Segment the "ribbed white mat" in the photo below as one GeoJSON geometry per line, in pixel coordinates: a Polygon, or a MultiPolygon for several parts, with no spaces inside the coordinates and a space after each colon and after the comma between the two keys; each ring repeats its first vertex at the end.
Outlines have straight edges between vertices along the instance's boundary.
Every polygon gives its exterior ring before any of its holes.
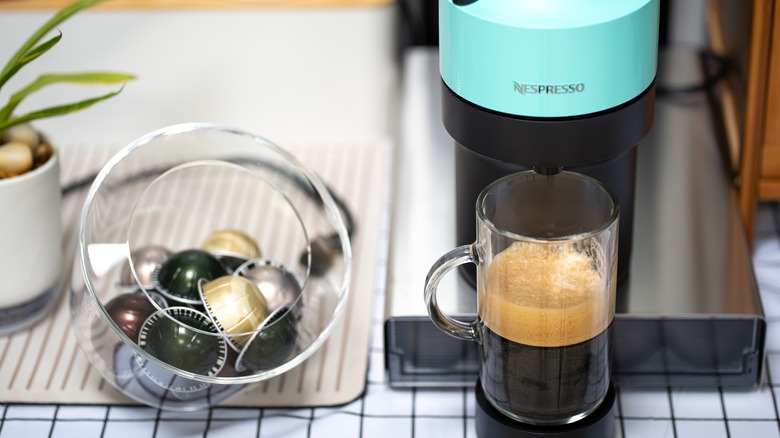
{"type": "MultiPolygon", "coordinates": [[[[352,285],[345,314],[331,337],[321,349],[300,366],[279,377],[249,386],[225,404],[231,406],[280,407],[328,406],[346,403],[361,395],[365,387],[374,290],[381,215],[384,208],[390,149],[388,142],[378,141],[371,144],[282,145],[317,173],[350,207],[356,219],[358,230],[352,240],[353,258],[352,285]]],[[[0,338],[0,402],[97,404],[135,404],[105,381],[88,363],[71,331],[67,295],[65,290],[59,304],[49,317],[32,329],[0,338]]],[[[66,184],[97,170],[108,160],[116,148],[90,147],[65,147],[62,152],[62,182],[66,184]]],[[[86,188],[63,198],[62,215],[66,235],[64,244],[71,263],[75,248],[75,236],[80,212],[86,193],[86,188]]]]}

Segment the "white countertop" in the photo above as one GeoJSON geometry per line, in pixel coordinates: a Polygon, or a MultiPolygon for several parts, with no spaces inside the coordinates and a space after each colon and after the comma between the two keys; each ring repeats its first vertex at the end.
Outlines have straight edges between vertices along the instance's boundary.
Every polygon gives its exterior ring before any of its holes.
{"type": "MultiPolygon", "coordinates": [[[[316,9],[299,8],[215,9],[170,10],[162,9],[101,9],[84,11],[61,24],[62,40],[46,54],[23,69],[5,85],[1,99],[43,72],[120,71],[137,75],[137,80],[129,82],[119,96],[76,114],[35,122],[59,144],[117,143],[123,145],[145,133],[168,125],[186,122],[210,122],[239,127],[277,141],[371,140],[392,135],[395,99],[398,77],[394,32],[396,8],[392,5],[383,7],[316,9]]],[[[5,11],[0,12],[0,59],[4,62],[53,11],[5,11]]],[[[18,113],[107,93],[112,87],[56,85],[40,91],[21,104],[18,113]]]]}

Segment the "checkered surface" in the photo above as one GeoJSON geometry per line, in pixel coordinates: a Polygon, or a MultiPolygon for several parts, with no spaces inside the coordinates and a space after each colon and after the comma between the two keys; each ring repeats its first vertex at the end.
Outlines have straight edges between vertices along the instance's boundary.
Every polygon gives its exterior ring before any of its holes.
{"type": "MultiPolygon", "coordinates": [[[[295,409],[215,408],[207,412],[189,413],[173,413],[135,406],[34,405],[26,404],[0,405],[0,438],[15,437],[177,437],[312,437],[363,437],[380,438],[427,437],[475,437],[473,390],[392,389],[387,385],[384,367],[382,334],[384,281],[387,263],[387,244],[380,245],[377,261],[380,270],[375,287],[376,299],[372,317],[373,327],[366,391],[361,397],[341,407],[295,409]]],[[[616,436],[625,438],[662,437],[753,438],[780,437],[780,415],[778,411],[780,364],[780,204],[761,204],[758,213],[753,261],[768,321],[767,352],[767,384],[752,390],[618,389],[618,418],[616,436]]],[[[386,236],[389,231],[386,220],[381,232],[386,236]]]]}

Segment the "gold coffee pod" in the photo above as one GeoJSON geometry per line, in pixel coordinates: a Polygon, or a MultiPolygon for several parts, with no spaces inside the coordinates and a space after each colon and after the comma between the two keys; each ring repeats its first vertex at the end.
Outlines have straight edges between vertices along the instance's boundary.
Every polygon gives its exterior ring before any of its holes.
{"type": "Polygon", "coordinates": [[[242,348],[254,331],[258,329],[269,313],[265,297],[254,282],[246,278],[233,275],[227,275],[208,282],[201,282],[199,286],[201,297],[208,313],[214,320],[219,330],[230,337],[232,347],[236,349],[242,348]]]}
{"type": "Polygon", "coordinates": [[[222,254],[220,253],[232,254],[242,256],[248,259],[257,258],[261,256],[260,248],[253,238],[241,231],[232,229],[223,229],[212,232],[201,244],[201,249],[213,253],[222,254]]]}

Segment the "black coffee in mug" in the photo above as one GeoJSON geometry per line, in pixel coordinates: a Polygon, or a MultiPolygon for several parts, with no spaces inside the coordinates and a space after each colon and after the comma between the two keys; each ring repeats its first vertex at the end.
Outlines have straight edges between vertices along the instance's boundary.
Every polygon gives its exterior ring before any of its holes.
{"type": "Polygon", "coordinates": [[[429,316],[434,324],[450,336],[480,343],[480,385],[485,398],[505,417],[530,425],[562,425],[576,422],[599,408],[610,387],[609,328],[614,318],[619,214],[619,207],[615,196],[597,180],[567,171],[550,174],[528,171],[513,174],[495,181],[481,192],[476,204],[477,240],[469,245],[462,245],[447,252],[433,264],[426,279],[424,296],[429,316]],[[469,263],[477,265],[477,320],[470,322],[451,317],[439,307],[436,297],[439,282],[451,269],[469,263]]]}
{"type": "Polygon", "coordinates": [[[481,347],[480,380],[487,399],[500,411],[515,419],[540,424],[555,424],[564,419],[575,421],[596,409],[607,393],[610,379],[608,333],[613,317],[609,279],[603,276],[611,270],[602,267],[606,259],[596,243],[578,243],[554,242],[545,244],[517,242],[495,256],[491,262],[485,265],[478,285],[481,347]]]}

